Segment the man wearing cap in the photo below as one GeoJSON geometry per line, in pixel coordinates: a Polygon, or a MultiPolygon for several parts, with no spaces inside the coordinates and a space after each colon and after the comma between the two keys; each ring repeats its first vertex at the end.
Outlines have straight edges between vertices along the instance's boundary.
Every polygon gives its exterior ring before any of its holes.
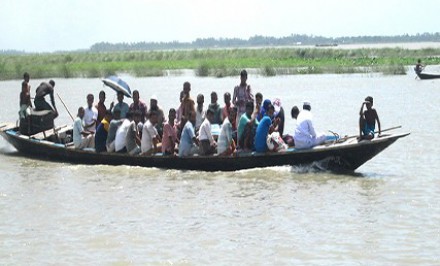
{"type": "Polygon", "coordinates": [[[323,134],[317,135],[313,126],[312,119],[313,117],[311,111],[311,106],[310,102],[306,101],[303,104],[303,111],[300,112],[297,118],[297,122],[296,127],[294,134],[294,138],[295,148],[302,149],[311,148],[317,145],[324,143],[326,136],[323,134]]]}

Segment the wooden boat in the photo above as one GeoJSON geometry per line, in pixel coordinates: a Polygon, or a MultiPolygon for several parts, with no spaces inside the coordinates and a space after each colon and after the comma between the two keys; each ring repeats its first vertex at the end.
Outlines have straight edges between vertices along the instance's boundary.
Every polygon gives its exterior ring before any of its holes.
{"type": "Polygon", "coordinates": [[[368,141],[366,140],[358,142],[356,138],[349,138],[308,149],[301,150],[297,149],[289,149],[285,152],[275,153],[239,153],[234,157],[211,156],[196,156],[184,158],[158,155],[148,156],[131,155],[118,153],[97,153],[92,150],[78,150],[68,143],[72,128],[65,126],[54,130],[56,134],[51,130],[31,136],[20,134],[18,128],[14,125],[1,125],[0,130],[0,135],[16,148],[21,154],[35,158],[72,163],[89,164],[124,165],[170,169],[210,171],[231,171],[254,168],[289,165],[294,166],[307,165],[318,163],[319,168],[335,171],[353,171],[375,156],[398,139],[409,135],[409,133],[388,135],[368,141]]]}
{"type": "Polygon", "coordinates": [[[440,74],[434,74],[420,73],[416,73],[418,77],[422,80],[431,79],[435,79],[440,78],[440,74]]]}

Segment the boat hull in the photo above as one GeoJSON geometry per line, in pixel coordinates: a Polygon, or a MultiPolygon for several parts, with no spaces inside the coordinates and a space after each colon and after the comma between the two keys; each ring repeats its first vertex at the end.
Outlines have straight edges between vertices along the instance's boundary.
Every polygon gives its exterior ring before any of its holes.
{"type": "Polygon", "coordinates": [[[424,80],[429,79],[436,79],[440,78],[440,75],[438,74],[433,74],[421,73],[417,73],[417,75],[420,79],[424,80]]]}
{"type": "Polygon", "coordinates": [[[305,150],[291,150],[280,153],[244,153],[233,157],[211,156],[176,157],[164,156],[144,156],[115,153],[97,153],[93,151],[77,150],[72,148],[68,148],[63,144],[58,144],[44,140],[32,139],[19,133],[14,129],[0,131],[1,135],[21,153],[34,158],[72,163],[99,165],[123,165],[147,167],[154,167],[167,169],[211,171],[233,171],[254,168],[291,165],[296,166],[309,165],[313,163],[319,163],[321,168],[334,171],[353,171],[375,156],[397,140],[409,134],[392,135],[375,139],[371,141],[364,141],[347,144],[332,144],[305,150]]]}

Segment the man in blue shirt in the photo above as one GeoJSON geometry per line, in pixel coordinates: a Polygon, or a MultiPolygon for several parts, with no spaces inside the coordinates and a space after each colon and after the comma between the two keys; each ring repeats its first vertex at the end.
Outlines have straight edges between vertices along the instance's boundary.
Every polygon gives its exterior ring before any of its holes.
{"type": "Polygon", "coordinates": [[[258,152],[265,152],[268,150],[267,143],[267,139],[268,135],[272,133],[277,124],[277,120],[275,120],[273,124],[271,118],[273,116],[274,112],[274,106],[271,104],[269,104],[264,117],[260,121],[256,131],[255,142],[255,151],[258,152]]]}
{"type": "Polygon", "coordinates": [[[182,129],[182,133],[179,146],[179,156],[182,157],[190,156],[194,155],[197,151],[197,148],[196,143],[198,146],[199,142],[196,137],[194,129],[196,114],[192,111],[190,111],[188,115],[189,115],[189,119],[185,124],[184,128],[182,129]]]}

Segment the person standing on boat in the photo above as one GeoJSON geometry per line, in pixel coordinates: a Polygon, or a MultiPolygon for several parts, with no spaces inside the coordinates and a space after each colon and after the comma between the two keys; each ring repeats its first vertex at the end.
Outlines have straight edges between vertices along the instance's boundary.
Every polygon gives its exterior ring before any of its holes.
{"type": "Polygon", "coordinates": [[[31,100],[30,91],[29,79],[30,79],[28,72],[24,73],[24,80],[22,83],[22,89],[20,95],[20,108],[19,115],[20,119],[24,119],[26,116],[26,111],[29,107],[32,108],[32,104],[31,100]]]}
{"type": "Polygon", "coordinates": [[[95,106],[96,110],[97,108],[98,113],[96,127],[98,127],[101,122],[104,118],[106,114],[107,109],[104,102],[105,102],[106,96],[105,92],[102,89],[99,94],[99,101],[95,106]]]}
{"type": "Polygon", "coordinates": [[[197,133],[202,123],[205,118],[206,110],[203,109],[204,105],[204,95],[202,94],[198,94],[197,99],[196,118],[195,129],[197,133]]]}
{"type": "Polygon", "coordinates": [[[184,157],[193,156],[198,150],[199,141],[196,136],[194,128],[196,117],[195,113],[191,112],[189,114],[188,120],[183,128],[179,146],[179,155],[180,157],[184,157]]]}
{"type": "Polygon", "coordinates": [[[248,75],[246,70],[242,70],[240,74],[240,84],[235,87],[234,90],[232,99],[232,103],[237,107],[237,114],[236,123],[238,126],[238,122],[241,117],[246,111],[246,103],[251,101],[252,103],[254,100],[254,98],[251,92],[251,87],[247,83],[247,77],[248,75]]]}
{"type": "Polygon", "coordinates": [[[373,97],[369,96],[368,96],[362,104],[360,111],[359,132],[360,130],[360,139],[368,139],[370,140],[374,138],[375,132],[375,128],[376,120],[378,125],[379,131],[379,137],[381,134],[381,126],[379,118],[376,109],[373,108],[373,97]],[[364,110],[364,105],[366,108],[365,112],[364,110]]]}
{"type": "Polygon", "coordinates": [[[133,98],[133,103],[130,105],[129,110],[132,112],[134,112],[138,110],[141,112],[141,116],[140,123],[142,123],[142,125],[145,123],[148,109],[146,103],[142,100],[140,98],[139,92],[138,90],[134,90],[132,94],[133,98]]]}
{"type": "Polygon", "coordinates": [[[128,111],[129,113],[129,108],[128,104],[123,101],[124,99],[124,95],[123,93],[118,91],[117,93],[117,97],[118,103],[115,105],[113,101],[110,106],[110,110],[114,113],[115,110],[120,110],[120,117],[122,118],[126,118],[128,111]]]}
{"type": "Polygon", "coordinates": [[[48,110],[54,112],[54,118],[58,117],[58,112],[56,106],[55,107],[54,92],[55,82],[52,80],[50,80],[49,83],[43,82],[37,87],[34,102],[35,107],[36,111],[48,110]],[[52,106],[48,103],[45,100],[45,96],[49,94],[50,96],[52,106]]]}
{"type": "Polygon", "coordinates": [[[416,74],[420,74],[424,69],[426,67],[422,64],[421,59],[418,59],[416,66],[415,65],[414,69],[416,73],[416,74]]]}
{"type": "Polygon", "coordinates": [[[299,114],[297,118],[296,128],[294,134],[294,138],[295,148],[302,149],[311,148],[317,145],[319,145],[325,142],[326,137],[323,133],[318,135],[315,131],[312,121],[311,104],[307,100],[303,104],[303,110],[299,114]]]}
{"type": "Polygon", "coordinates": [[[84,129],[93,133],[97,132],[96,131],[96,127],[98,115],[98,110],[93,106],[94,98],[93,94],[88,94],[87,97],[87,106],[83,109],[85,109],[85,114],[83,119],[84,121],[84,129]]]}
{"type": "Polygon", "coordinates": [[[78,110],[77,118],[75,119],[73,127],[73,141],[75,149],[93,148],[94,146],[94,136],[92,132],[86,131],[84,129],[83,124],[83,120],[85,112],[84,108],[81,106],[78,110]]]}
{"type": "Polygon", "coordinates": [[[183,92],[182,97],[183,95],[182,104],[182,116],[188,117],[189,112],[194,112],[195,110],[195,104],[194,100],[190,97],[191,86],[190,82],[186,81],[183,85],[183,92]]]}

